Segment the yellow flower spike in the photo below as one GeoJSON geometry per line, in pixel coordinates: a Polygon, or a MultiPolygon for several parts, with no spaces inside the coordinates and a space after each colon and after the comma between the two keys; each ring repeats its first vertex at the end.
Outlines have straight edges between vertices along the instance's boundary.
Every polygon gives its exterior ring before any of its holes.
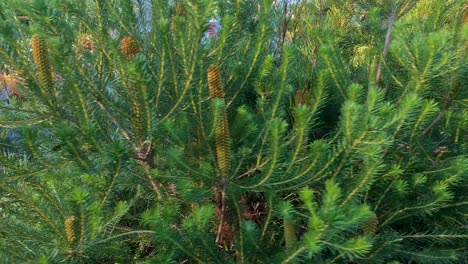
{"type": "Polygon", "coordinates": [[[121,40],[120,46],[122,54],[125,58],[125,59],[129,60],[139,53],[139,47],[137,43],[133,38],[129,37],[126,37],[121,40]]]}
{"type": "MultiPolygon", "coordinates": [[[[224,108],[221,117],[219,126],[215,130],[216,152],[218,168],[224,177],[229,172],[230,164],[230,147],[229,126],[227,117],[227,113],[224,108]]],[[[220,77],[220,72],[217,66],[213,65],[208,68],[207,80],[208,78],[208,86],[211,99],[212,98],[224,99],[224,93],[220,77]]]]}
{"type": "Polygon", "coordinates": [[[283,227],[285,242],[286,249],[291,249],[296,240],[296,237],[294,225],[294,221],[291,219],[283,219],[283,227]]]}
{"type": "Polygon", "coordinates": [[[208,86],[211,99],[212,98],[217,98],[224,99],[224,93],[221,82],[220,76],[220,72],[218,66],[212,65],[208,67],[208,86]]]}
{"type": "Polygon", "coordinates": [[[75,239],[76,238],[75,234],[74,225],[74,221],[77,219],[73,216],[70,216],[65,219],[64,224],[66,236],[68,242],[73,242],[75,239]]]}
{"type": "Polygon", "coordinates": [[[47,52],[47,48],[43,39],[37,35],[32,36],[32,49],[33,61],[36,66],[38,70],[38,76],[42,86],[45,90],[52,89],[53,85],[54,85],[52,76],[50,63],[47,52]]]}

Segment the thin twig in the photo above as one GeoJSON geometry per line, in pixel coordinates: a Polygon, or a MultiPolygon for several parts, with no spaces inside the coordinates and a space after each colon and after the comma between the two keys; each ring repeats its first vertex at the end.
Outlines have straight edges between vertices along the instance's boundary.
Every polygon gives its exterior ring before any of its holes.
{"type": "Polygon", "coordinates": [[[278,46],[276,47],[275,54],[281,54],[285,42],[289,24],[291,19],[291,15],[288,16],[288,4],[289,3],[285,2],[283,8],[283,17],[282,21],[281,30],[279,33],[278,40],[278,46]]]}
{"type": "Polygon", "coordinates": [[[383,50],[382,55],[377,68],[376,78],[376,82],[377,84],[380,80],[382,72],[383,65],[383,61],[388,52],[389,46],[391,41],[392,31],[393,26],[395,22],[396,16],[396,6],[392,11],[389,18],[388,19],[387,31],[383,50]]]}
{"type": "Polygon", "coordinates": [[[158,200],[161,200],[161,193],[159,188],[157,184],[154,180],[154,179],[151,178],[151,174],[148,174],[148,180],[149,180],[154,192],[156,193],[158,200]]]}
{"type": "Polygon", "coordinates": [[[155,192],[159,201],[161,198],[161,193],[157,183],[152,177],[151,174],[151,170],[154,166],[154,151],[153,153],[154,147],[154,140],[152,139],[146,149],[144,145],[139,149],[137,160],[139,160],[140,165],[142,165],[145,171],[145,173],[152,187],[154,192],[155,192]]]}
{"type": "Polygon", "coordinates": [[[103,104],[97,99],[95,100],[100,107],[108,116],[111,120],[119,129],[126,140],[130,140],[130,136],[129,135],[116,119],[113,116],[103,104]]]}
{"type": "Polygon", "coordinates": [[[399,13],[397,17],[398,18],[402,17],[403,16],[409,12],[415,5],[418,1],[416,0],[414,0],[412,1],[407,4],[406,4],[405,8],[402,9],[399,13]]]}
{"type": "Polygon", "coordinates": [[[446,112],[444,109],[434,120],[420,135],[420,137],[422,137],[429,133],[434,127],[442,118],[445,114],[446,112]]]}
{"type": "Polygon", "coordinates": [[[248,170],[248,171],[236,177],[238,178],[236,179],[240,179],[245,177],[250,176],[254,173],[258,171],[260,171],[261,168],[268,163],[269,160],[267,160],[261,164],[257,164],[256,166],[249,169],[248,170]]]}

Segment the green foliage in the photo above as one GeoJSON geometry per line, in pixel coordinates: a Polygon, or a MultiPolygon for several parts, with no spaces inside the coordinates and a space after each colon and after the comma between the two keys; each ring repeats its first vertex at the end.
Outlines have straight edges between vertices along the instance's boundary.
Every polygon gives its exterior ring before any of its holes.
{"type": "Polygon", "coordinates": [[[257,1],[165,0],[102,0],[68,1],[42,0],[0,2],[0,263],[462,263],[468,261],[467,142],[468,127],[466,78],[467,74],[465,5],[460,1],[379,1],[375,0],[337,1],[257,1]],[[218,78],[225,98],[210,98],[207,75],[210,64],[220,71],[218,78]],[[47,69],[34,60],[31,39],[42,39],[42,59],[47,60],[47,69]],[[209,20],[217,20],[223,26],[216,36],[205,37],[209,20]],[[224,166],[221,174],[217,154],[222,129],[224,166]],[[125,54],[125,42],[133,44],[131,57],[125,54]],[[15,84],[21,95],[8,93],[15,84]],[[44,81],[46,72],[53,80],[44,81]]]}

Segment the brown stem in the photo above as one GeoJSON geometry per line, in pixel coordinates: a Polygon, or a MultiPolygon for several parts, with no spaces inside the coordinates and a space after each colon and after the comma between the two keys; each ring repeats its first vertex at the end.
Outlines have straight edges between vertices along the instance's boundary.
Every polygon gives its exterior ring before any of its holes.
{"type": "Polygon", "coordinates": [[[422,137],[429,133],[434,127],[442,118],[445,114],[446,111],[444,109],[434,120],[420,135],[420,137],[422,137]]]}
{"type": "Polygon", "coordinates": [[[149,180],[154,192],[156,193],[158,200],[162,199],[161,198],[161,195],[160,190],[157,184],[154,180],[154,179],[151,178],[151,174],[150,173],[146,174],[148,175],[148,180],[149,180]]]}
{"type": "Polygon", "coordinates": [[[222,242],[224,236],[225,236],[224,232],[223,232],[226,219],[225,215],[226,213],[226,185],[224,182],[221,190],[217,195],[217,206],[220,210],[219,222],[216,239],[216,243],[218,243],[222,242]]]}
{"type": "Polygon", "coordinates": [[[140,164],[144,167],[145,173],[153,189],[157,196],[158,200],[162,199],[161,198],[161,195],[160,190],[155,180],[151,177],[151,173],[150,172],[153,167],[154,169],[154,142],[152,139],[149,144],[150,145],[147,145],[143,144],[139,151],[137,159],[139,160],[140,164]]]}
{"type": "Polygon", "coordinates": [[[119,129],[122,134],[126,140],[130,140],[130,137],[128,133],[120,124],[115,118],[108,110],[104,105],[104,104],[101,103],[99,99],[95,98],[96,103],[97,103],[102,110],[106,113],[111,120],[119,129]]]}

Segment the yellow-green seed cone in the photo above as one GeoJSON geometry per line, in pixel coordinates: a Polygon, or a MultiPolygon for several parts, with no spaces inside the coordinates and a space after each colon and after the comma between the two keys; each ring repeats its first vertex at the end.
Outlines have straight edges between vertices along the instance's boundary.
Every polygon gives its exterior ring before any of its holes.
{"type": "Polygon", "coordinates": [[[292,248],[293,245],[296,240],[296,236],[294,226],[294,221],[291,219],[283,219],[283,227],[285,242],[286,249],[288,249],[292,248]]]}

